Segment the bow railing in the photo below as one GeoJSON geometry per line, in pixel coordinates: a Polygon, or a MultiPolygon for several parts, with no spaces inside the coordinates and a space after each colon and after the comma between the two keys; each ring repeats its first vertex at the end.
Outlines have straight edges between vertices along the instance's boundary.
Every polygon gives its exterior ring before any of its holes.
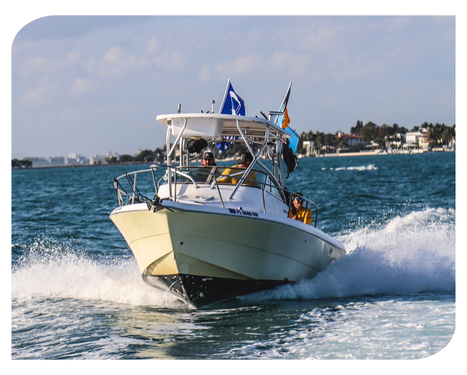
{"type": "MultiPolygon", "coordinates": [[[[201,166],[178,167],[159,164],[161,165],[151,165],[150,168],[126,173],[114,179],[114,186],[116,191],[119,207],[138,203],[153,202],[161,198],[177,201],[177,186],[181,184],[190,184],[196,189],[202,186],[217,190],[222,208],[225,207],[225,203],[231,197],[232,189],[221,189],[226,185],[234,185],[236,192],[240,186],[261,190],[263,212],[267,212],[266,198],[267,194],[271,195],[288,206],[289,211],[297,194],[279,186],[268,174],[260,170],[255,169],[247,171],[241,168],[219,166],[199,167],[201,166]],[[169,184],[169,197],[159,197],[158,193],[161,186],[169,184]]],[[[303,207],[312,211],[313,221],[314,226],[317,226],[319,210],[317,204],[303,197],[303,207]]]]}

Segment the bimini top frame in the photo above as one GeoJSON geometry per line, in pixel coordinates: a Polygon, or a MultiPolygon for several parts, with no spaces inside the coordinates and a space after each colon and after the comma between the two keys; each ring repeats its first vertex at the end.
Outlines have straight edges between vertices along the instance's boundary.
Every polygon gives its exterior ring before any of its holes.
{"type": "Polygon", "coordinates": [[[172,166],[175,161],[175,151],[178,145],[180,166],[190,166],[190,156],[185,144],[191,139],[205,139],[208,143],[227,142],[242,142],[254,158],[232,195],[232,197],[255,164],[261,166],[283,188],[283,176],[281,163],[282,145],[283,139],[291,136],[271,121],[273,117],[282,113],[271,111],[269,119],[221,114],[189,113],[181,113],[162,115],[157,116],[156,120],[167,127],[166,146],[168,151],[167,156],[167,166],[172,166]],[[272,170],[268,169],[261,161],[261,157],[272,159],[272,170]],[[175,142],[171,142],[171,137],[175,137],[175,142]],[[256,143],[256,153],[253,148],[256,143]]]}

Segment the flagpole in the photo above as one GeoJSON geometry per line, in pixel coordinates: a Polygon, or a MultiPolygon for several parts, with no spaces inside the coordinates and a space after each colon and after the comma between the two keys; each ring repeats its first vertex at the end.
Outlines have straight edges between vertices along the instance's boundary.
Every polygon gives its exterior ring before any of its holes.
{"type": "Polygon", "coordinates": [[[220,106],[219,113],[220,114],[224,106],[228,91],[230,84],[230,79],[228,79],[226,87],[224,96],[220,106]]]}
{"type": "Polygon", "coordinates": [[[290,94],[292,82],[290,82],[287,90],[281,105],[278,112],[282,113],[277,116],[276,117],[274,123],[279,125],[280,126],[283,124],[279,124],[279,119],[281,120],[280,122],[282,122],[283,118],[283,112],[284,112],[288,102],[290,94]]]}
{"type": "Polygon", "coordinates": [[[290,94],[292,82],[290,82],[287,90],[283,100],[279,111],[283,112],[285,109],[286,105],[287,105],[290,94]]]}

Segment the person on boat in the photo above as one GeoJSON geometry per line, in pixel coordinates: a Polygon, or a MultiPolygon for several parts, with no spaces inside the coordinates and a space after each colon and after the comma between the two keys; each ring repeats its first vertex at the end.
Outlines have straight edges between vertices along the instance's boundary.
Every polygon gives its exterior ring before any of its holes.
{"type": "Polygon", "coordinates": [[[288,217],[294,220],[297,220],[305,223],[311,225],[312,223],[312,217],[311,210],[303,206],[303,200],[302,195],[301,193],[297,193],[297,194],[293,199],[291,209],[290,209],[288,217]]]}
{"type": "Polygon", "coordinates": [[[251,163],[253,161],[253,157],[252,156],[249,152],[245,152],[240,155],[240,159],[239,157],[237,160],[238,165],[232,167],[248,168],[248,167],[251,163]]]}
{"type": "MultiPolygon", "coordinates": [[[[253,160],[253,156],[248,152],[246,152],[241,154],[237,160],[237,164],[229,168],[226,168],[222,174],[225,175],[229,175],[240,171],[237,169],[247,169],[250,165],[253,160]]],[[[254,171],[250,171],[242,185],[249,186],[257,186],[256,179],[256,174],[254,171]]],[[[240,173],[239,175],[223,178],[219,182],[226,183],[230,183],[235,185],[238,183],[242,176],[240,173]]]]}
{"type": "Polygon", "coordinates": [[[204,152],[201,161],[201,163],[203,167],[216,166],[216,165],[213,153],[209,152],[204,152]]]}

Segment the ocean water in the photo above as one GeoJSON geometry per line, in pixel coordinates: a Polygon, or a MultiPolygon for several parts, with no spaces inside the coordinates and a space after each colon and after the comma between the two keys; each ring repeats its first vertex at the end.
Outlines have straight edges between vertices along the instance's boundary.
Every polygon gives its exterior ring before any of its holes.
{"type": "Polygon", "coordinates": [[[120,234],[110,221],[109,214],[117,204],[112,178],[134,169],[144,169],[148,166],[126,167],[116,166],[20,170],[12,170],[11,253],[11,360],[49,359],[307,359],[324,360],[381,359],[392,360],[429,358],[448,347],[456,328],[455,270],[456,228],[455,183],[455,152],[433,154],[314,158],[300,160],[299,169],[290,175],[286,187],[302,193],[316,202],[320,208],[318,227],[344,243],[348,253],[312,280],[242,297],[238,300],[193,311],[185,310],[170,294],[151,288],[143,282],[131,252],[120,234]]]}

